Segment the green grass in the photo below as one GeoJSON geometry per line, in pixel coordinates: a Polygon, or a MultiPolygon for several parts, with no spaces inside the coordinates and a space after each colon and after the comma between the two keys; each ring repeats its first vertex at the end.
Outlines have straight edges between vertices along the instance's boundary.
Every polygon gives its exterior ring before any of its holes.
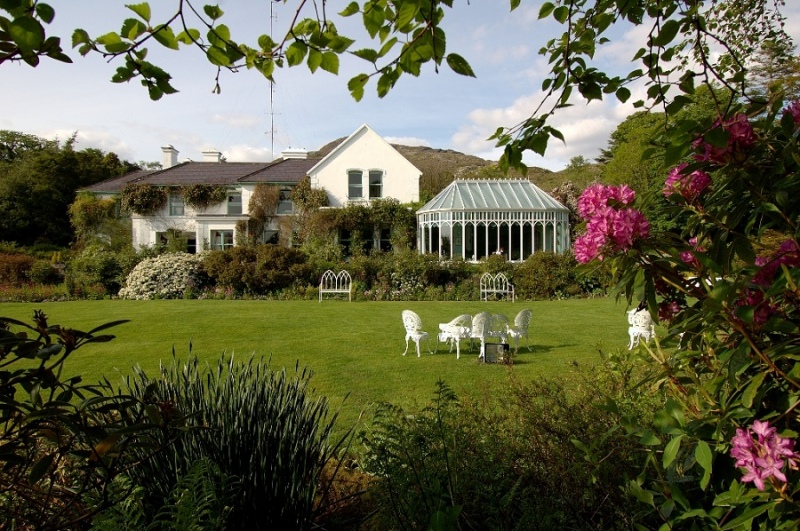
{"type": "Polygon", "coordinates": [[[104,374],[114,384],[137,363],[154,376],[160,362],[170,363],[172,348],[182,358],[188,354],[190,342],[194,353],[203,360],[214,361],[224,352],[244,360],[252,354],[271,359],[271,367],[293,370],[296,364],[313,370],[312,386],[320,394],[327,396],[334,408],[343,405],[341,427],[355,421],[361,411],[369,411],[370,405],[382,401],[408,406],[425,403],[434,390],[436,380],[441,378],[459,393],[483,392],[507,378],[510,371],[518,378],[561,377],[574,382],[598,361],[598,350],[624,349],[627,345],[627,324],[624,305],[608,298],[526,302],[413,302],[279,301],[181,300],[135,301],[116,300],[45,303],[0,303],[0,315],[29,323],[34,309],[43,309],[51,323],[83,330],[122,318],[131,321],[110,330],[117,338],[109,343],[88,345],[77,351],[67,364],[65,372],[84,375],[84,381],[95,382],[104,374]],[[407,355],[403,356],[405,334],[400,315],[403,308],[417,311],[432,339],[430,346],[434,349],[437,325],[463,313],[473,314],[485,310],[506,315],[511,319],[522,308],[532,308],[534,317],[529,331],[533,353],[522,347],[512,367],[477,363],[477,353],[463,347],[460,361],[443,344],[433,356],[425,351],[417,359],[412,342],[407,355]]]}

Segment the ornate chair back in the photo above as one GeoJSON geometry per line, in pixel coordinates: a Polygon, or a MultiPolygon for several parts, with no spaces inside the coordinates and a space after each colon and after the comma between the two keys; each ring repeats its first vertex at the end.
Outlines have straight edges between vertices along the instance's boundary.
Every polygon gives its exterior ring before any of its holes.
{"type": "Polygon", "coordinates": [[[634,309],[627,312],[628,321],[630,326],[628,331],[629,335],[629,351],[638,345],[639,341],[643,338],[647,344],[655,335],[655,325],[649,312],[647,309],[638,310],[634,309]]]}
{"type": "Polygon", "coordinates": [[[422,320],[416,313],[410,310],[402,310],[402,318],[406,333],[405,339],[406,345],[406,349],[402,355],[406,355],[409,345],[409,340],[413,340],[416,345],[416,349],[418,357],[420,356],[420,342],[423,340],[428,339],[428,333],[422,330],[422,320]]]}

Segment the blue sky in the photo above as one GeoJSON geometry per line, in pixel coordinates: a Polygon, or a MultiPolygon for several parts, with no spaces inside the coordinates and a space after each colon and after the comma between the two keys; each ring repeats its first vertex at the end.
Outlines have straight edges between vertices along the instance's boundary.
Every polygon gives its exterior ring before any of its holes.
{"type": "MultiPolygon", "coordinates": [[[[278,70],[272,95],[269,83],[257,72],[222,73],[222,94],[212,94],[216,70],[195,50],[172,51],[152,46],[149,57],[173,75],[173,84],[180,92],[153,103],[137,80],[128,84],[113,84],[109,80],[116,67],[97,56],[83,57],[69,48],[73,28],[81,27],[94,36],[118,29],[131,12],[118,0],[49,0],[57,15],[48,32],[59,35],[74,63],[70,65],[44,60],[38,68],[9,64],[0,67],[0,128],[64,140],[77,131],[78,148],[96,147],[133,161],[161,161],[161,146],[170,144],[180,151],[179,159],[201,160],[203,149],[218,149],[231,161],[270,161],[288,147],[315,150],[330,141],[348,135],[365,122],[390,142],[455,150],[496,161],[500,153],[488,139],[497,127],[514,125],[531,114],[541,98],[540,85],[548,66],[537,50],[562,30],[555,24],[536,20],[541,1],[527,1],[511,13],[506,2],[483,0],[460,2],[444,18],[449,50],[468,58],[478,79],[457,76],[444,65],[437,75],[429,64],[418,79],[406,75],[384,99],[377,98],[373,81],[361,102],[354,102],[346,88],[347,80],[368,66],[353,58],[342,60],[339,77],[321,71],[311,75],[305,66],[278,70]]],[[[580,103],[559,113],[554,123],[566,135],[566,145],[552,141],[545,157],[531,154],[525,159],[528,165],[561,170],[574,155],[594,158],[607,143],[608,135],[634,108],[610,100],[587,105],[580,103]]],[[[239,41],[253,43],[259,34],[285,32],[297,3],[286,5],[265,0],[220,0],[225,22],[239,41]]],[[[614,43],[597,53],[597,66],[611,70],[626,68],[631,55],[643,41],[643,29],[618,32],[614,43]]],[[[800,38],[800,6],[792,0],[784,11],[788,18],[787,29],[797,42],[800,38]]],[[[154,20],[171,12],[178,0],[152,0],[154,20]]],[[[355,20],[338,24],[341,32],[360,37],[364,31],[355,20]]]]}

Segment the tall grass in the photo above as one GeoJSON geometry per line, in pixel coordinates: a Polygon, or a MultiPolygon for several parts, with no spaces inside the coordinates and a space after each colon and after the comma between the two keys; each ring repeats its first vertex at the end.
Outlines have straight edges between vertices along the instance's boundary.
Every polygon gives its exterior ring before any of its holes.
{"type": "Polygon", "coordinates": [[[292,374],[286,370],[272,371],[263,361],[252,358],[246,362],[236,362],[224,355],[206,371],[195,357],[183,362],[176,360],[161,369],[159,377],[153,378],[138,370],[130,382],[131,393],[162,405],[161,414],[166,416],[173,409],[189,416],[190,429],[169,448],[129,470],[130,476],[147,490],[146,504],[152,508],[148,512],[155,513],[184,476],[188,474],[196,463],[206,459],[215,464],[223,475],[237,478],[241,486],[233,501],[233,509],[226,524],[229,529],[307,529],[313,521],[313,508],[321,471],[337,447],[329,442],[337,415],[329,415],[327,399],[321,397],[313,398],[308,393],[308,372],[302,371],[292,374]]]}

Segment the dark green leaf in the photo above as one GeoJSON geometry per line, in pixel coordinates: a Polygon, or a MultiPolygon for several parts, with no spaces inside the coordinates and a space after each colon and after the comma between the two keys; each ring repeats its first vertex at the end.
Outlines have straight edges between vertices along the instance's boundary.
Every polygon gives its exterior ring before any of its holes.
{"type": "Polygon", "coordinates": [[[227,55],[224,50],[216,46],[210,46],[206,52],[207,58],[211,63],[217,66],[222,66],[222,67],[230,65],[230,61],[227,55]]]}
{"type": "Polygon", "coordinates": [[[170,26],[160,25],[153,32],[153,36],[159,43],[168,48],[178,50],[179,46],[178,42],[170,26]]]}
{"type": "Polygon", "coordinates": [[[670,440],[668,444],[666,445],[663,456],[663,467],[668,468],[674,461],[680,449],[680,445],[684,435],[678,435],[670,440]]]}
{"type": "Polygon", "coordinates": [[[46,4],[40,2],[36,4],[35,8],[36,14],[44,23],[50,24],[53,20],[55,16],[55,11],[50,5],[46,4]]]}
{"type": "Polygon", "coordinates": [[[31,17],[22,17],[14,20],[9,24],[8,32],[11,38],[22,51],[29,53],[39,48],[44,40],[45,34],[44,30],[40,23],[35,19],[31,17]]]}
{"type": "Polygon", "coordinates": [[[653,40],[653,45],[663,47],[672,42],[680,29],[680,25],[676,20],[672,19],[663,23],[657,36],[653,40]]]}
{"type": "Polygon", "coordinates": [[[55,454],[47,454],[37,461],[33,466],[30,471],[28,480],[33,484],[37,483],[48,471],[51,467],[55,459],[55,454]]]}
{"type": "Polygon", "coordinates": [[[552,13],[555,8],[554,4],[550,2],[544,2],[540,8],[538,16],[539,19],[543,19],[547,17],[552,13]]]}
{"type": "Polygon", "coordinates": [[[472,69],[468,63],[464,58],[457,54],[453,53],[447,55],[447,63],[453,71],[461,75],[471,77],[476,77],[472,69]]]}

